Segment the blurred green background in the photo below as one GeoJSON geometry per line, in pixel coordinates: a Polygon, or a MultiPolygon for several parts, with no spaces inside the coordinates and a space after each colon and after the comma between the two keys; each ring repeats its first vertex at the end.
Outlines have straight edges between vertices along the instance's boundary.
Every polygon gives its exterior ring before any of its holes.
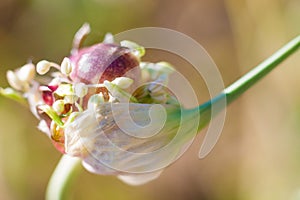
{"type": "MultiPolygon", "coordinates": [[[[223,77],[225,85],[228,85],[272,53],[293,37],[300,33],[300,0],[188,0],[184,1],[166,0],[54,0],[50,1],[40,0],[0,0],[0,85],[6,87],[6,70],[16,68],[26,63],[30,58],[35,62],[44,59],[60,62],[69,52],[74,34],[84,22],[89,22],[92,28],[92,33],[87,43],[99,42],[106,32],[118,33],[135,27],[154,26],[170,28],[189,35],[205,47],[216,63],[223,77]]],[[[300,108],[299,69],[300,57],[297,53],[227,109],[227,118],[221,138],[215,148],[205,159],[199,160],[197,156],[200,144],[203,139],[203,133],[199,135],[190,149],[174,164],[164,171],[160,178],[148,184],[137,187],[127,186],[114,177],[94,175],[82,170],[71,191],[71,199],[142,199],[146,200],[161,199],[187,200],[191,199],[208,200],[241,199],[245,200],[288,199],[300,199],[300,108]]],[[[60,157],[46,136],[39,132],[36,128],[38,122],[27,109],[16,103],[0,97],[0,199],[6,200],[15,199],[43,199],[48,180],[60,157]]],[[[208,99],[207,93],[201,96],[201,86],[194,86],[199,89],[200,102],[208,99]]],[[[176,60],[166,60],[176,65],[176,60]]],[[[177,68],[182,70],[183,65],[177,68]]]]}

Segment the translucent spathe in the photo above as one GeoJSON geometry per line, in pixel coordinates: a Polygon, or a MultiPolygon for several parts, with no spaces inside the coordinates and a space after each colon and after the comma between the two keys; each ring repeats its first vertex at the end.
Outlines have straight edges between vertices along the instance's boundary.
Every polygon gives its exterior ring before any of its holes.
{"type": "Polygon", "coordinates": [[[71,155],[82,157],[84,162],[90,166],[94,173],[122,174],[147,173],[156,171],[164,168],[174,162],[181,154],[184,150],[185,145],[197,134],[198,120],[193,120],[198,118],[199,112],[184,110],[177,106],[165,105],[163,108],[167,118],[162,127],[157,121],[151,122],[150,117],[162,112],[162,110],[155,110],[151,112],[152,104],[138,104],[134,103],[130,104],[122,103],[115,104],[107,103],[103,103],[96,106],[95,109],[89,109],[80,114],[71,124],[66,127],[65,133],[65,137],[66,152],[71,155]],[[147,130],[145,135],[140,131],[141,138],[133,135],[138,132],[132,129],[145,129],[156,130],[155,134],[149,136],[147,130]],[[122,130],[122,124],[133,123],[133,127],[124,126],[122,130]],[[129,108],[129,112],[123,112],[129,108]]]}

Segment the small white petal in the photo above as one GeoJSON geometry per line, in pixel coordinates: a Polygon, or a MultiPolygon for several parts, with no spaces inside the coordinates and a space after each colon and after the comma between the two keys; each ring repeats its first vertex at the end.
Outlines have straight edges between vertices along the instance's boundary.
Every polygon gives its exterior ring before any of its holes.
{"type": "Polygon", "coordinates": [[[125,40],[124,40],[120,42],[120,45],[124,47],[126,47],[130,49],[131,49],[133,54],[138,57],[142,57],[145,53],[145,48],[139,45],[138,44],[131,41],[125,40]]]}
{"type": "Polygon", "coordinates": [[[38,125],[38,129],[44,133],[49,137],[51,136],[50,130],[45,120],[41,120],[38,125]]]}
{"type": "Polygon", "coordinates": [[[157,81],[157,79],[160,79],[159,83],[160,82],[166,84],[167,82],[168,77],[174,70],[172,66],[169,63],[165,62],[152,63],[143,62],[140,66],[142,70],[148,72],[150,76],[152,81],[157,81]]]}
{"type": "Polygon", "coordinates": [[[37,112],[37,105],[42,104],[43,102],[41,94],[39,88],[40,87],[38,83],[34,82],[32,86],[29,91],[25,93],[25,97],[27,98],[31,112],[39,119],[40,118],[37,112]]]}
{"type": "Polygon", "coordinates": [[[128,93],[115,84],[109,81],[105,80],[103,83],[103,84],[112,96],[120,102],[130,102],[128,101],[133,100],[133,97],[128,93]]]}
{"type": "Polygon", "coordinates": [[[162,72],[166,74],[170,74],[174,72],[174,68],[171,66],[172,65],[166,62],[158,62],[157,64],[156,62],[155,68],[162,72]]]}
{"type": "Polygon", "coordinates": [[[88,105],[88,109],[93,109],[101,103],[104,103],[105,102],[104,97],[102,93],[93,95],[89,98],[88,105]]]}
{"type": "Polygon", "coordinates": [[[143,71],[141,64],[140,67],[142,70],[141,71],[141,75],[142,79],[141,77],[142,82],[146,83],[147,82],[151,81],[151,76],[149,72],[150,71],[144,70],[143,71]]]}
{"type": "Polygon", "coordinates": [[[54,93],[62,97],[69,95],[74,95],[73,86],[70,84],[60,84],[58,88],[56,89],[54,93]]]}
{"type": "Polygon", "coordinates": [[[54,77],[48,85],[60,85],[61,81],[62,82],[60,77],[56,77],[55,79],[54,77]]]}
{"type": "Polygon", "coordinates": [[[90,32],[91,31],[90,26],[88,23],[84,23],[82,26],[76,33],[73,40],[73,48],[71,52],[71,54],[73,54],[77,52],[85,38],[90,32]]]}
{"type": "Polygon", "coordinates": [[[71,104],[75,103],[78,99],[79,98],[75,95],[66,95],[64,98],[65,105],[66,104],[71,104]]]}

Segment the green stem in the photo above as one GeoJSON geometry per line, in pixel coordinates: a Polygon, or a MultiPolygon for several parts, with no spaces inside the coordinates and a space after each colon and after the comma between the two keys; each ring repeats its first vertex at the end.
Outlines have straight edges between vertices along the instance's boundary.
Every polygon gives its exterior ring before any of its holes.
{"type": "MultiPolygon", "coordinates": [[[[300,46],[300,35],[299,35],[285,45],[271,56],[239,79],[229,86],[222,92],[218,95],[212,99],[201,105],[195,109],[200,110],[201,122],[200,120],[199,130],[203,128],[210,121],[213,116],[211,116],[211,112],[212,106],[217,106],[217,111],[221,111],[225,107],[217,104],[224,105],[224,99],[227,105],[231,103],[250,88],[256,83],[264,77],[283,61],[298,50],[300,46]]],[[[213,113],[217,114],[218,112],[213,113]]]]}
{"type": "Polygon", "coordinates": [[[246,91],[252,86],[276,67],[283,61],[299,49],[300,45],[300,35],[297,36],[297,37],[292,40],[276,52],[271,56],[256,67],[242,77],[238,80],[225,89],[224,92],[225,93],[227,98],[227,102],[230,103],[233,101],[246,91]]]}
{"type": "Polygon", "coordinates": [[[63,155],[56,168],[52,175],[48,184],[47,190],[46,193],[46,200],[62,200],[67,198],[68,190],[68,189],[76,176],[77,173],[79,172],[81,160],[79,158],[71,157],[67,155],[63,155]]]}

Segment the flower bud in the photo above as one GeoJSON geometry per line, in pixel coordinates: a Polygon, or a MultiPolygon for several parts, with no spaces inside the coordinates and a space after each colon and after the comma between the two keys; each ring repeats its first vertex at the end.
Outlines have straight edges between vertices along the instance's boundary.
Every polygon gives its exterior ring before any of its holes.
{"type": "Polygon", "coordinates": [[[75,84],[74,88],[76,96],[80,97],[80,98],[85,96],[88,92],[88,90],[87,86],[83,83],[78,83],[76,84],[75,84]]]}
{"type": "Polygon", "coordinates": [[[89,99],[88,104],[88,108],[90,109],[94,108],[98,105],[105,102],[104,98],[102,93],[100,93],[98,94],[92,95],[89,99]]]}
{"type": "Polygon", "coordinates": [[[72,65],[69,58],[65,57],[62,62],[61,65],[61,70],[62,74],[67,75],[69,75],[71,73],[72,69],[72,65]]]}
{"type": "Polygon", "coordinates": [[[58,100],[54,102],[52,106],[53,109],[56,113],[60,115],[62,112],[63,114],[64,108],[65,110],[65,105],[63,100],[58,100]]]}
{"type": "Polygon", "coordinates": [[[36,66],[36,70],[38,74],[43,75],[47,73],[50,69],[51,65],[51,62],[45,60],[41,60],[43,61],[38,62],[36,66]]]}
{"type": "Polygon", "coordinates": [[[140,58],[140,57],[144,56],[145,52],[145,48],[141,46],[136,43],[126,40],[121,41],[120,43],[122,47],[126,47],[130,49],[134,55],[135,55],[140,58]]]}
{"type": "Polygon", "coordinates": [[[114,43],[114,38],[112,34],[111,33],[107,33],[104,38],[103,41],[103,43],[108,43],[106,44],[112,43],[110,44],[114,43]]]}
{"type": "Polygon", "coordinates": [[[31,81],[31,79],[32,81],[35,75],[35,66],[31,63],[29,63],[21,67],[17,73],[18,78],[22,81],[27,82],[31,81]]]}
{"type": "Polygon", "coordinates": [[[119,77],[112,81],[113,84],[115,84],[122,89],[125,89],[129,87],[133,82],[133,80],[129,78],[125,77],[119,77]]]}
{"type": "Polygon", "coordinates": [[[78,99],[78,97],[74,95],[66,95],[64,98],[64,102],[67,104],[74,104],[78,99]]]}
{"type": "Polygon", "coordinates": [[[73,69],[70,75],[71,79],[75,82],[82,82],[86,84],[93,84],[102,83],[106,80],[111,81],[117,77],[121,77],[125,76],[134,80],[134,81],[138,81],[140,74],[139,62],[137,57],[132,54],[128,48],[121,47],[113,44],[100,43],[86,48],[81,49],[75,54],[70,57],[71,62],[73,66],[73,69]]]}
{"type": "Polygon", "coordinates": [[[11,86],[12,87],[17,90],[22,90],[22,82],[18,77],[13,71],[10,70],[6,72],[8,73],[6,74],[8,82],[11,86]]]}

